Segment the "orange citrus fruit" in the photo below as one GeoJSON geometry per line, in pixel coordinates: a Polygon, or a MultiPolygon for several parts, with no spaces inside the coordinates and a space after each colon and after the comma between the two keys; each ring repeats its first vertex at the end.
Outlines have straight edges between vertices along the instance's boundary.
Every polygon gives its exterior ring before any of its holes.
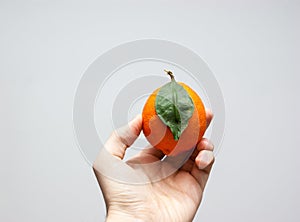
{"type": "MultiPolygon", "coordinates": [[[[166,155],[174,156],[185,151],[187,151],[195,147],[195,146],[202,138],[205,132],[206,128],[206,117],[205,108],[201,99],[194,90],[187,85],[181,82],[178,82],[179,85],[183,87],[191,99],[194,105],[194,109],[192,114],[188,121],[188,124],[180,136],[178,140],[175,140],[173,135],[170,129],[160,118],[157,113],[156,108],[156,101],[158,92],[161,88],[156,89],[149,97],[146,102],[143,109],[142,113],[143,125],[143,132],[150,144],[154,147],[162,151],[166,155]]],[[[167,71],[168,72],[172,73],[173,72],[167,71]]]]}

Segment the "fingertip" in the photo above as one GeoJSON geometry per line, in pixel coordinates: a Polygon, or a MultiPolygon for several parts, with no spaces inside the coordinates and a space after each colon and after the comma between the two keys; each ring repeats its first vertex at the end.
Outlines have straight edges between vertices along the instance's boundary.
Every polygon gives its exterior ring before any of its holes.
{"type": "Polygon", "coordinates": [[[134,119],[137,119],[138,121],[142,121],[142,114],[137,114],[134,119]]]}
{"type": "Polygon", "coordinates": [[[206,117],[206,123],[207,129],[209,125],[210,125],[211,121],[212,120],[214,115],[210,109],[206,108],[205,107],[206,117]]]}
{"type": "Polygon", "coordinates": [[[196,156],[195,162],[197,166],[200,170],[204,169],[211,164],[214,160],[214,155],[212,151],[205,150],[201,150],[203,151],[200,151],[197,157],[196,156]]]}
{"type": "Polygon", "coordinates": [[[206,138],[202,138],[200,142],[198,143],[197,147],[198,151],[205,150],[213,151],[214,150],[214,146],[212,142],[206,138]]]}
{"type": "Polygon", "coordinates": [[[129,120],[129,124],[137,123],[141,123],[142,121],[142,115],[141,114],[137,114],[130,122],[129,120]]]}
{"type": "Polygon", "coordinates": [[[141,114],[137,114],[139,115],[135,116],[135,118],[131,120],[128,124],[131,129],[135,135],[139,135],[140,131],[141,133],[142,127],[142,116],[141,114]]]}

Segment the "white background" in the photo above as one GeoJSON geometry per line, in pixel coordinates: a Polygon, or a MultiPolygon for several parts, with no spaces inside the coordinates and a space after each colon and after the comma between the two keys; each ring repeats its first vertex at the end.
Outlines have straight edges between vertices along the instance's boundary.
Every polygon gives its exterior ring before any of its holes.
{"type": "Polygon", "coordinates": [[[194,221],[211,222],[220,221],[243,222],[262,221],[279,222],[284,221],[295,222],[299,220],[300,194],[299,160],[300,156],[300,133],[299,74],[300,4],[296,1],[204,1],[51,1],[42,0],[28,1],[0,0],[0,184],[0,221],[10,222],[61,221],[103,221],[105,216],[105,205],[91,168],[85,161],[76,145],[72,123],[72,106],[76,88],[84,69],[99,55],[113,47],[125,42],[143,38],[157,38],[177,42],[195,51],[207,62],[218,80],[224,96],[226,105],[226,131],[222,148],[219,153],[200,208],[194,221]]]}

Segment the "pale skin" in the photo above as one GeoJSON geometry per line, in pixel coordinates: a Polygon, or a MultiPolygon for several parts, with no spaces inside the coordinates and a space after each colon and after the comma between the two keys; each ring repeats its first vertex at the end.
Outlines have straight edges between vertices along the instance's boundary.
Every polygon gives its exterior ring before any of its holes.
{"type": "MultiPolygon", "coordinates": [[[[97,159],[94,164],[93,168],[104,197],[107,210],[107,216],[106,221],[192,221],[201,202],[204,190],[214,161],[213,144],[208,140],[203,138],[197,145],[193,153],[181,168],[168,177],[159,181],[142,185],[125,184],[115,181],[104,176],[97,171],[97,159]]],[[[120,161],[122,161],[126,151],[138,136],[142,129],[142,117],[139,115],[128,124],[127,130],[113,132],[111,136],[106,143],[105,147],[109,153],[120,161]]],[[[163,153],[155,148],[149,148],[140,152],[140,154],[128,161],[128,164],[133,163],[146,163],[160,160],[164,156],[163,153]]],[[[207,126],[211,122],[213,115],[210,110],[206,110],[207,126]]]]}

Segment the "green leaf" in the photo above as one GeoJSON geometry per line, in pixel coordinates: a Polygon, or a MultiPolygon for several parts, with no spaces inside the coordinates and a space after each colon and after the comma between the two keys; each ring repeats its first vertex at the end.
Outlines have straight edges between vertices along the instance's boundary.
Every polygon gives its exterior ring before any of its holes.
{"type": "Polygon", "coordinates": [[[157,114],[164,124],[168,126],[173,134],[174,140],[178,140],[181,135],[186,128],[189,120],[193,114],[194,110],[194,105],[192,100],[186,90],[172,78],[171,82],[168,83],[161,87],[156,97],[155,106],[156,112],[157,114]]]}

